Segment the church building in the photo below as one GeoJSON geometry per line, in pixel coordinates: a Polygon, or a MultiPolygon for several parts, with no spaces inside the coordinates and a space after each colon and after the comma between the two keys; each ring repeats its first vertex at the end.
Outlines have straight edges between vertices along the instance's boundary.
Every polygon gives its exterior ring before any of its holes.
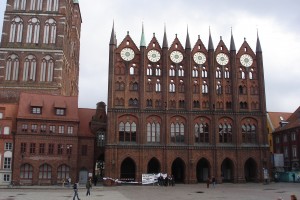
{"type": "Polygon", "coordinates": [[[142,174],[153,173],[166,173],[174,176],[176,182],[187,183],[203,182],[212,177],[216,178],[218,182],[253,182],[263,180],[263,169],[269,167],[269,148],[267,139],[266,116],[266,106],[262,50],[258,36],[255,51],[245,41],[237,50],[232,33],[229,49],[221,38],[215,49],[210,32],[207,47],[199,37],[195,44],[191,44],[188,31],[186,36],[185,47],[176,35],[170,46],[167,37],[166,29],[161,45],[154,34],[150,42],[146,44],[143,28],[139,48],[128,33],[121,43],[117,44],[115,31],[113,26],[109,46],[109,68],[107,114],[107,131],[105,151],[105,175],[109,177],[129,181],[141,181],[142,174]]]}

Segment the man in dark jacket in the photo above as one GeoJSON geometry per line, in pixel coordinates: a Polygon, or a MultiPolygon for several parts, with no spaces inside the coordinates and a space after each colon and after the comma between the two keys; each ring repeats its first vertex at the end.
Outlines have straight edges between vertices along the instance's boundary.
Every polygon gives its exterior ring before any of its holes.
{"type": "Polygon", "coordinates": [[[77,200],[81,200],[80,199],[78,195],[78,183],[75,182],[73,186],[74,193],[73,200],[75,200],[75,197],[77,197],[77,200]]]}

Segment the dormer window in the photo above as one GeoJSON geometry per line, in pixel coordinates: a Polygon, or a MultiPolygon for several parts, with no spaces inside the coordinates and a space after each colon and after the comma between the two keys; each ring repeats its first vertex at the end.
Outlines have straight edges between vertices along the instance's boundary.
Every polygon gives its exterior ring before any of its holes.
{"type": "Polygon", "coordinates": [[[56,108],[56,115],[61,116],[67,115],[66,114],[66,109],[64,108],[56,108]]]}
{"type": "Polygon", "coordinates": [[[42,114],[42,107],[38,107],[32,106],[31,109],[31,113],[34,114],[42,114]]]}

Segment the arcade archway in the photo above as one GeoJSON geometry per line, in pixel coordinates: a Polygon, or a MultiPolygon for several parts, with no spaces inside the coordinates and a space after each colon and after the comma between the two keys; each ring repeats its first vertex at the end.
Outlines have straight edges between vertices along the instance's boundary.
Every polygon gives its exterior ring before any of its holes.
{"type": "Polygon", "coordinates": [[[174,177],[175,182],[180,183],[184,183],[185,177],[185,165],[182,159],[178,158],[174,160],[172,164],[172,174],[174,177]]]}
{"type": "Polygon", "coordinates": [[[254,159],[250,158],[245,162],[244,168],[245,178],[246,182],[255,182],[257,179],[257,165],[254,159]]]}
{"type": "Polygon", "coordinates": [[[148,163],[147,168],[147,173],[150,174],[154,173],[155,174],[160,173],[161,171],[160,163],[159,162],[156,158],[152,158],[148,163]]]}
{"type": "Polygon", "coordinates": [[[234,165],[232,161],[228,158],[227,158],[222,162],[221,169],[221,173],[223,180],[223,182],[233,182],[234,180],[234,165]]]}
{"type": "Polygon", "coordinates": [[[124,181],[133,181],[135,180],[136,166],[134,161],[130,158],[126,158],[122,163],[121,166],[120,179],[124,181]]]}
{"type": "Polygon", "coordinates": [[[203,158],[199,160],[197,164],[196,171],[197,181],[200,182],[205,182],[207,180],[210,175],[210,164],[207,159],[203,158]]]}

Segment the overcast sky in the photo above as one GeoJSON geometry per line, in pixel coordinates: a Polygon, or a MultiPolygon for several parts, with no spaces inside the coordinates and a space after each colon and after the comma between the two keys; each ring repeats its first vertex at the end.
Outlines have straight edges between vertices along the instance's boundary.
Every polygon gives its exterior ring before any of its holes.
{"type": "MultiPolygon", "coordinates": [[[[109,42],[113,21],[114,21],[118,44],[123,40],[128,31],[138,47],[140,43],[141,33],[143,23],[147,43],[151,40],[154,32],[161,45],[163,40],[164,23],[166,27],[169,46],[177,34],[183,46],[185,45],[186,31],[188,26],[191,44],[194,45],[199,35],[207,48],[209,31],[210,27],[214,45],[216,48],[221,36],[229,49],[231,27],[232,27],[236,48],[239,49],[245,37],[251,47],[255,52],[257,31],[258,30],[263,53],[267,106],[267,110],[273,112],[294,112],[300,105],[300,14],[300,0],[292,0],[283,1],[275,0],[258,0],[244,1],[228,0],[224,1],[218,0],[205,1],[200,0],[85,0],[79,0],[82,18],[80,63],[79,94],[79,106],[83,108],[95,108],[98,101],[107,102],[108,62],[109,42]]],[[[2,29],[5,4],[5,0],[0,0],[0,31],[2,29]]]]}

